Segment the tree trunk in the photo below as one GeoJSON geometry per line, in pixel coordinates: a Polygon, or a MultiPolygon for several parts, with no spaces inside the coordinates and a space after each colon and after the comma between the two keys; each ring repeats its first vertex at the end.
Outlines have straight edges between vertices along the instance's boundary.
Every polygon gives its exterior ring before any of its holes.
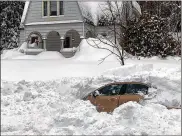
{"type": "Polygon", "coordinates": [[[119,59],[121,60],[120,64],[123,65],[125,65],[124,60],[124,58],[122,57],[119,59]]]}

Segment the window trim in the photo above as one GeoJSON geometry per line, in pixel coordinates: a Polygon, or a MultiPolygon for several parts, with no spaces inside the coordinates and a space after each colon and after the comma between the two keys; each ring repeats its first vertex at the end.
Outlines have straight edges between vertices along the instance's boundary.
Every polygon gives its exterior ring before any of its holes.
{"type": "Polygon", "coordinates": [[[64,10],[65,12],[64,8],[65,6],[64,2],[65,3],[63,0],[63,15],[60,15],[60,1],[59,0],[55,0],[57,3],[57,15],[56,15],[51,16],[50,13],[50,9],[51,11],[50,7],[51,9],[50,4],[51,1],[49,0],[46,0],[42,1],[42,18],[50,18],[61,17],[65,15],[64,12],[65,14],[64,10]],[[47,16],[44,16],[44,2],[47,1],[47,16]]]}
{"type": "Polygon", "coordinates": [[[42,17],[48,17],[49,15],[49,10],[48,12],[49,8],[48,9],[49,5],[49,2],[45,0],[43,1],[42,2],[42,17]],[[47,2],[47,16],[44,16],[44,2],[47,2]]]}
{"type": "Polygon", "coordinates": [[[58,1],[49,1],[49,16],[52,17],[57,17],[58,15],[58,1]],[[51,2],[56,2],[56,6],[57,10],[56,8],[57,15],[51,15],[51,2]]]}
{"type": "Polygon", "coordinates": [[[61,15],[60,14],[60,3],[61,1],[58,1],[57,5],[58,3],[58,16],[63,16],[64,16],[64,9],[65,5],[64,6],[64,1],[61,2],[63,2],[63,14],[61,15]]]}

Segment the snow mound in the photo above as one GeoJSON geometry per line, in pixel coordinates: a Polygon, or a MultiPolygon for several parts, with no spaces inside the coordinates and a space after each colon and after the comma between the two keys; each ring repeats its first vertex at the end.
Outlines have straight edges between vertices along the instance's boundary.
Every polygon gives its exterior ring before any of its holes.
{"type": "Polygon", "coordinates": [[[27,48],[28,47],[27,42],[25,42],[19,47],[18,51],[22,53],[24,53],[27,48]]]}
{"type": "Polygon", "coordinates": [[[21,56],[14,57],[11,59],[20,60],[30,60],[37,59],[37,56],[35,55],[25,55],[21,56]]]}
{"type": "MultiPolygon", "coordinates": [[[[107,45],[103,43],[102,43],[96,39],[92,38],[88,38],[90,39],[83,39],[80,44],[74,57],[71,57],[75,60],[84,61],[98,61],[102,59],[110,54],[110,52],[104,49],[100,49],[92,47],[91,45],[95,45],[94,41],[102,47],[106,47],[105,48],[113,50],[112,48],[107,45]]],[[[109,56],[106,60],[107,61],[117,61],[117,57],[116,59],[115,55],[113,55],[109,56]]]]}
{"type": "Polygon", "coordinates": [[[115,76],[119,76],[121,77],[131,75],[137,72],[148,71],[154,70],[153,69],[153,65],[151,64],[137,64],[139,65],[129,64],[131,65],[126,65],[124,66],[111,69],[108,70],[103,72],[102,74],[101,72],[102,75],[107,76],[112,76],[110,75],[115,76]]]}
{"type": "Polygon", "coordinates": [[[16,48],[14,49],[8,50],[4,50],[2,55],[1,53],[1,59],[11,59],[15,57],[22,56],[24,56],[24,54],[19,52],[16,48]]]}
{"type": "MultiPolygon", "coordinates": [[[[16,83],[17,82],[6,82],[2,81],[2,89],[6,89],[5,85],[11,84],[10,88],[13,90],[13,88],[22,88],[22,86],[26,86],[29,89],[30,95],[27,95],[28,100],[24,101],[23,97],[24,97],[27,90],[17,91],[17,93],[13,93],[6,95],[1,96],[1,113],[2,119],[1,126],[1,130],[2,135],[21,135],[19,134],[28,135],[46,135],[44,134],[53,135],[123,135],[147,135],[151,134],[158,135],[181,135],[181,110],[174,109],[172,110],[167,110],[166,107],[161,105],[157,103],[151,103],[139,104],[135,102],[129,102],[122,105],[115,109],[112,114],[102,113],[98,113],[95,107],[88,101],[83,101],[79,99],[75,96],[78,90],[77,82],[87,85],[87,82],[81,82],[84,80],[77,79],[72,80],[65,80],[59,81],[54,80],[45,82],[40,81],[32,82],[21,81],[16,83]],[[32,100],[33,94],[37,95],[32,100]]],[[[163,90],[167,92],[169,90],[163,90]]]]}
{"type": "Polygon", "coordinates": [[[47,51],[39,53],[36,57],[38,59],[63,59],[64,57],[62,54],[56,51],[47,51]]]}

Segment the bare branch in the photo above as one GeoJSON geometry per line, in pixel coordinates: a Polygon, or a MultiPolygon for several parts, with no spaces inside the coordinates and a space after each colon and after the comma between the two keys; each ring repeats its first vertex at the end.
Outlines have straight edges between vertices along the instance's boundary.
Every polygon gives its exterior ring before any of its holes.
{"type": "Polygon", "coordinates": [[[97,65],[99,65],[104,62],[106,58],[107,58],[111,55],[113,54],[111,52],[110,54],[100,60],[101,62],[97,65]]]}

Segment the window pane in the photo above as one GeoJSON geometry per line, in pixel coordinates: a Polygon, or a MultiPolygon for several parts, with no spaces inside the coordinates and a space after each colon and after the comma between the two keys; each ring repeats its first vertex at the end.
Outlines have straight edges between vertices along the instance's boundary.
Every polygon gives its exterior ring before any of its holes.
{"type": "Polygon", "coordinates": [[[50,1],[50,15],[53,16],[57,16],[57,1],[50,1]]]}
{"type": "Polygon", "coordinates": [[[103,88],[99,90],[99,94],[102,95],[110,96],[113,95],[119,95],[122,85],[110,85],[106,86],[103,88]]]}
{"type": "Polygon", "coordinates": [[[44,14],[42,15],[47,16],[47,1],[45,1],[43,2],[43,6],[44,14]]]}
{"type": "Polygon", "coordinates": [[[59,2],[60,6],[60,13],[58,14],[63,15],[64,14],[63,11],[64,13],[63,8],[63,1],[61,1],[59,2]]]}
{"type": "Polygon", "coordinates": [[[127,85],[125,84],[123,84],[120,89],[120,93],[118,94],[122,95],[126,93],[126,89],[127,85]]]}
{"type": "Polygon", "coordinates": [[[128,84],[127,87],[126,93],[133,94],[140,93],[141,92],[145,94],[149,93],[148,92],[148,86],[140,84],[128,84]]]}

